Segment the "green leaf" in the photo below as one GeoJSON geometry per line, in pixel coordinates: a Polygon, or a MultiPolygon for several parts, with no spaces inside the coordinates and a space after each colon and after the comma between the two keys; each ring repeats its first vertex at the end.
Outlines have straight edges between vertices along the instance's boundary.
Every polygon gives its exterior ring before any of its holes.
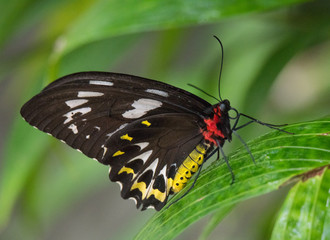
{"type": "Polygon", "coordinates": [[[206,240],[212,232],[217,226],[227,215],[236,205],[234,203],[233,205],[229,205],[226,207],[222,208],[218,211],[214,213],[206,226],[203,230],[202,234],[200,235],[199,240],[206,240]]]}
{"type": "Polygon", "coordinates": [[[67,146],[62,146],[64,143],[58,143],[54,138],[54,143],[49,152],[55,152],[55,156],[44,160],[39,166],[38,172],[36,172],[34,178],[31,179],[27,185],[28,190],[24,195],[24,210],[27,211],[29,217],[34,217],[34,223],[41,227],[47,228],[71,206],[83,199],[89,194],[98,190],[104,185],[108,185],[109,181],[105,181],[108,170],[101,165],[78,152],[73,150],[67,146]]]}
{"type": "Polygon", "coordinates": [[[171,0],[166,2],[152,1],[148,0],[140,1],[131,0],[117,1],[101,0],[94,5],[79,18],[66,33],[62,35],[58,42],[57,47],[54,52],[53,60],[55,66],[61,56],[89,42],[114,36],[118,36],[124,34],[166,29],[182,27],[195,24],[204,24],[214,22],[226,17],[254,11],[260,11],[289,5],[301,2],[305,2],[305,0],[267,1],[234,1],[236,2],[209,0],[202,1],[196,0],[190,1],[178,0],[171,0]]]}
{"type": "Polygon", "coordinates": [[[329,189],[330,177],[330,171],[326,166],[320,169],[317,169],[305,175],[305,178],[310,178],[305,181],[300,181],[291,189],[281,210],[273,231],[272,238],[273,240],[280,239],[327,239],[330,237],[330,211],[329,207],[330,195],[329,189]]]}
{"type": "MultiPolygon", "coordinates": [[[[243,147],[229,155],[229,161],[236,177],[235,183],[231,185],[231,176],[226,165],[221,161],[215,161],[200,176],[195,186],[188,195],[167,209],[165,208],[154,216],[139,233],[135,239],[171,239],[176,236],[191,224],[211,212],[225,208],[231,205],[253,197],[258,196],[277,189],[289,179],[295,176],[309,171],[316,168],[330,164],[330,152],[329,148],[330,144],[329,138],[330,118],[315,121],[295,124],[286,127],[285,130],[295,133],[294,135],[273,131],[248,143],[257,164],[254,165],[249,155],[243,147]]],[[[180,197],[182,193],[176,195],[173,199],[180,197]]]]}
{"type": "Polygon", "coordinates": [[[295,25],[295,27],[287,28],[282,29],[281,34],[283,38],[279,46],[273,49],[273,53],[269,54],[260,71],[253,81],[248,90],[248,95],[246,96],[244,110],[250,114],[255,113],[257,109],[260,109],[260,106],[267,97],[269,95],[269,91],[274,81],[279,75],[280,73],[288,63],[291,60],[301,52],[311,46],[313,46],[323,41],[329,37],[317,33],[321,32],[320,29],[324,28],[326,24],[322,24],[322,22],[313,21],[317,22],[309,28],[308,35],[306,35],[306,29],[302,30],[295,25]],[[319,26],[316,29],[315,25],[319,26]]]}
{"type": "Polygon", "coordinates": [[[6,39],[12,32],[16,27],[17,29],[17,20],[21,17],[22,13],[30,3],[34,1],[30,0],[13,0],[2,6],[5,11],[2,11],[2,14],[0,14],[0,48],[1,48],[6,39]]]}
{"type": "Polygon", "coordinates": [[[10,215],[11,211],[18,196],[26,185],[30,175],[45,155],[50,143],[50,138],[45,134],[39,133],[32,128],[27,128],[23,119],[18,119],[14,125],[15,131],[12,132],[12,136],[10,137],[4,157],[3,167],[1,171],[0,206],[0,229],[4,227],[6,224],[10,215]]]}

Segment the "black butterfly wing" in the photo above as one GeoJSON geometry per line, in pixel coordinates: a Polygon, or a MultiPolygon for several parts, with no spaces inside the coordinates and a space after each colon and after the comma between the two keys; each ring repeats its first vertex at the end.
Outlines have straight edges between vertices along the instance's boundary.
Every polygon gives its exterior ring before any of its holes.
{"type": "Polygon", "coordinates": [[[55,81],[49,85],[39,94],[34,97],[22,107],[21,114],[25,120],[42,131],[46,132],[63,141],[74,148],[78,149],[88,156],[97,159],[97,155],[99,150],[103,144],[111,135],[131,122],[141,117],[164,113],[182,113],[191,112],[194,114],[201,114],[210,104],[194,95],[185,91],[166,84],[155,81],[133,76],[113,73],[93,72],[79,73],[66,76],[55,81]]]}
{"type": "Polygon", "coordinates": [[[121,194],[124,199],[131,198],[135,198],[138,208],[141,204],[143,210],[150,206],[159,211],[166,203],[168,197],[171,192],[173,181],[177,169],[198,144],[204,141],[199,128],[199,118],[194,115],[185,113],[174,113],[172,114],[160,114],[144,118],[136,121],[130,124],[125,128],[119,131],[112,137],[111,141],[106,142],[104,146],[104,163],[111,165],[110,178],[113,181],[118,181],[122,183],[122,189],[121,194]]]}
{"type": "MultiPolygon", "coordinates": [[[[201,141],[200,128],[198,124],[202,124],[203,111],[211,106],[209,103],[190,93],[172,86],[156,81],[123,74],[96,72],[88,72],[69,75],[59,79],[50,84],[39,94],[34,97],[22,107],[21,113],[25,120],[37,128],[52,135],[88,156],[95,159],[104,164],[109,164],[115,169],[123,166],[131,159],[128,154],[120,157],[119,164],[112,161],[113,151],[120,149],[118,137],[123,132],[132,133],[137,140],[136,131],[140,131],[141,119],[157,119],[152,127],[139,133],[139,138],[145,138],[144,142],[148,142],[149,146],[145,148],[153,151],[153,155],[143,164],[142,172],[158,158],[159,166],[164,166],[168,163],[176,161],[178,166],[184,159],[181,155],[187,156],[196,144],[201,141]],[[166,131],[171,133],[171,129],[183,128],[187,124],[188,128],[180,134],[170,133],[167,138],[178,143],[177,152],[171,148],[162,147],[156,144],[166,131]],[[177,119],[176,124],[166,124],[162,119],[177,119]],[[189,139],[197,134],[198,136],[194,141],[189,139]],[[188,142],[181,146],[180,140],[188,142]],[[170,117],[166,117],[166,114],[175,114],[170,117]],[[147,135],[147,131],[151,131],[152,135],[147,135]],[[185,150],[179,154],[180,148],[185,150]],[[155,154],[159,151],[159,156],[155,154]]],[[[132,197],[136,199],[139,205],[144,201],[137,195],[131,196],[128,189],[132,181],[122,178],[117,181],[122,181],[124,186],[122,192],[122,197],[132,197]]],[[[158,168],[153,170],[153,179],[160,172],[158,168]]],[[[118,171],[114,170],[110,178],[116,180],[112,175],[118,171]]],[[[156,202],[145,204],[155,206],[156,202]]]]}

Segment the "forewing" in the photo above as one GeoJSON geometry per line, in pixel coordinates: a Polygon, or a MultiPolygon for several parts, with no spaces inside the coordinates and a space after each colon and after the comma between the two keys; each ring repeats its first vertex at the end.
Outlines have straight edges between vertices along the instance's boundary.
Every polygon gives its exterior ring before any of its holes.
{"type": "Polygon", "coordinates": [[[200,116],[203,112],[210,104],[196,96],[190,93],[166,84],[155,81],[133,76],[113,73],[95,72],[87,72],[85,73],[78,73],[66,76],[55,81],[49,85],[39,94],[34,97],[22,107],[21,114],[27,122],[39,129],[50,134],[59,139],[65,142],[72,147],[81,151],[88,156],[102,162],[102,146],[105,142],[110,140],[112,135],[119,130],[138,119],[158,114],[167,113],[192,113],[200,116]]]}

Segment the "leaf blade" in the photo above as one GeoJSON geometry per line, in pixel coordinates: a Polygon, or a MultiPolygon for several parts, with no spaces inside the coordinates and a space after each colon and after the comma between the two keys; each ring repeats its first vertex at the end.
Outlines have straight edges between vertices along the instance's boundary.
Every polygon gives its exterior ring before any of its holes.
{"type": "Polygon", "coordinates": [[[209,0],[201,2],[196,0],[187,2],[182,0],[178,1],[169,1],[165,4],[161,2],[153,1],[141,1],[127,0],[125,1],[99,1],[81,16],[61,38],[63,45],[54,52],[54,57],[55,61],[65,54],[73,49],[92,41],[95,41],[103,38],[122,35],[124,34],[157,30],[182,27],[194,24],[202,24],[214,22],[226,17],[254,11],[259,11],[281,7],[301,2],[305,2],[305,0],[288,0],[280,2],[262,2],[258,1],[246,3],[245,1],[232,2],[209,0]],[[104,16],[112,16],[108,18],[104,18],[104,16]]]}
{"type": "Polygon", "coordinates": [[[309,171],[314,168],[326,165],[330,163],[329,139],[327,133],[330,123],[329,119],[324,119],[319,121],[302,123],[288,126],[285,130],[293,132],[298,132],[301,134],[289,135],[276,132],[272,132],[256,139],[248,143],[255,158],[257,163],[257,167],[255,167],[245,150],[240,149],[229,156],[232,167],[236,175],[236,184],[230,185],[231,178],[226,166],[218,161],[214,163],[202,173],[195,186],[188,195],[172,206],[168,210],[163,210],[154,216],[141,231],[135,239],[151,239],[161,232],[162,234],[160,239],[170,239],[176,236],[188,226],[202,217],[211,212],[242,201],[277,189],[289,179],[299,174],[309,171]]]}
{"type": "Polygon", "coordinates": [[[272,239],[324,239],[325,236],[329,237],[329,220],[330,212],[327,206],[327,202],[330,200],[329,188],[330,172],[325,166],[324,168],[318,169],[316,175],[310,178],[306,181],[299,181],[290,191],[283,205],[272,233],[272,239]]]}

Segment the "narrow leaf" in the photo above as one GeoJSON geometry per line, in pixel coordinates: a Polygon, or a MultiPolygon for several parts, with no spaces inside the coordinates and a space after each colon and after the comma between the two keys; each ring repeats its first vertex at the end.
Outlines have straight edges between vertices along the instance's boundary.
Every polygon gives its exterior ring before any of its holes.
{"type": "MultiPolygon", "coordinates": [[[[285,128],[287,131],[295,133],[294,135],[273,131],[248,143],[257,163],[255,166],[245,149],[241,148],[229,156],[229,161],[236,176],[236,180],[234,184],[230,185],[231,177],[226,165],[221,161],[213,162],[209,168],[205,170],[198,180],[195,186],[188,195],[167,209],[165,208],[151,219],[136,237],[136,239],[171,239],[176,236],[191,224],[209,213],[242,201],[277,189],[285,182],[292,177],[322,166],[328,165],[330,162],[329,138],[328,134],[330,127],[330,118],[321,120],[291,125],[285,128]]],[[[180,197],[181,193],[174,198],[180,197]]]]}
{"type": "Polygon", "coordinates": [[[330,180],[330,171],[324,166],[323,168],[317,169],[311,172],[314,176],[310,177],[307,181],[300,181],[291,189],[281,210],[273,231],[272,236],[272,240],[281,239],[328,239],[330,236],[330,210],[328,205],[330,200],[329,184],[330,180]]]}
{"type": "Polygon", "coordinates": [[[190,1],[181,0],[177,1],[171,0],[165,3],[161,2],[148,0],[140,1],[129,0],[123,1],[116,1],[100,0],[76,21],[68,31],[60,39],[54,53],[54,61],[58,60],[60,56],[65,54],[82,45],[87,43],[108,37],[116,36],[124,34],[148,31],[182,27],[189,25],[211,23],[219,20],[225,17],[236,15],[248,12],[259,11],[281,7],[305,1],[306,0],[288,0],[279,2],[273,1],[237,1],[233,2],[212,0],[200,1],[196,0],[190,1]]]}
{"type": "Polygon", "coordinates": [[[0,207],[0,229],[4,227],[6,224],[10,215],[11,211],[18,196],[22,191],[31,172],[41,160],[49,146],[50,142],[50,138],[46,135],[41,133],[37,133],[34,128],[27,128],[25,123],[22,119],[18,119],[15,123],[14,128],[17,129],[13,133],[9,140],[8,147],[4,156],[3,168],[1,170],[0,207]]]}
{"type": "Polygon", "coordinates": [[[215,212],[212,216],[212,217],[204,229],[201,235],[200,234],[199,240],[206,240],[212,232],[218,225],[236,205],[234,203],[233,205],[229,205],[220,209],[219,211],[215,212]]]}

